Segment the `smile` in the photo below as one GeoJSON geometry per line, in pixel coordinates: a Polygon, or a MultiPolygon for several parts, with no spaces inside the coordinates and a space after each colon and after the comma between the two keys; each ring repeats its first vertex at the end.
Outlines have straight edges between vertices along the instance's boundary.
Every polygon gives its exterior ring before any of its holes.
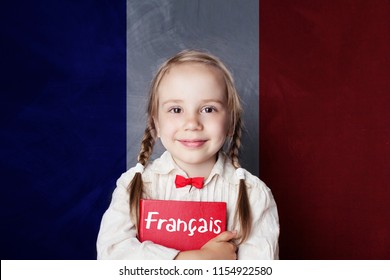
{"type": "Polygon", "coordinates": [[[197,148],[203,146],[203,144],[205,144],[207,140],[177,140],[184,146],[190,148],[197,148]]]}

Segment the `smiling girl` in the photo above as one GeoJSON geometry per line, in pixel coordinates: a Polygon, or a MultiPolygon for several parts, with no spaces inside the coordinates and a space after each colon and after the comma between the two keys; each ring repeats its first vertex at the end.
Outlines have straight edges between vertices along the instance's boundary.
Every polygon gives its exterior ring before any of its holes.
{"type": "Polygon", "coordinates": [[[276,205],[270,190],[260,179],[240,167],[238,156],[241,142],[242,108],[231,74],[223,63],[217,58],[205,52],[185,50],[166,61],[160,68],[152,81],[147,110],[148,118],[137,165],[126,172],[119,178],[109,207],[103,216],[97,242],[98,259],[278,259],[278,252],[279,223],[276,205]],[[182,251],[166,247],[147,241],[140,243],[137,238],[137,231],[139,215],[139,202],[141,198],[167,200],[206,201],[222,201],[227,203],[227,230],[209,241],[200,250],[182,251]],[[188,177],[204,177],[204,184],[202,188],[175,188],[175,179],[177,175],[188,177]],[[159,138],[166,150],[157,160],[149,161],[156,139],[159,138]]]}

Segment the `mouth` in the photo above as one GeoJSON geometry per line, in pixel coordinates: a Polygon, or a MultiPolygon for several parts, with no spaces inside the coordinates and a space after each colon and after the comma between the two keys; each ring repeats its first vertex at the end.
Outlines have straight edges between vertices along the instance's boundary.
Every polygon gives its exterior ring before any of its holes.
{"type": "Polygon", "coordinates": [[[206,140],[202,140],[198,139],[194,140],[184,139],[182,140],[177,140],[184,146],[190,148],[197,148],[202,146],[208,141],[206,140]]]}

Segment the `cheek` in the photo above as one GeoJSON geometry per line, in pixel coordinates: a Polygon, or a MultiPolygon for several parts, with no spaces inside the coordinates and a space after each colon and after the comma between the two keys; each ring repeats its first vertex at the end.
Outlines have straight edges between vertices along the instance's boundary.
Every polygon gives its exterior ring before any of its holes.
{"type": "Polygon", "coordinates": [[[159,125],[159,132],[158,132],[160,137],[169,136],[170,136],[175,133],[176,130],[175,123],[171,121],[166,121],[160,120],[159,125]]]}
{"type": "Polygon", "coordinates": [[[217,135],[222,138],[226,138],[228,136],[229,128],[229,122],[224,119],[221,119],[221,120],[214,122],[213,123],[210,127],[210,131],[212,131],[217,137],[217,135]]]}
{"type": "Polygon", "coordinates": [[[160,137],[163,135],[165,135],[169,134],[172,129],[172,121],[169,117],[169,116],[162,114],[158,114],[158,116],[154,118],[155,127],[156,127],[157,136],[160,137]]]}

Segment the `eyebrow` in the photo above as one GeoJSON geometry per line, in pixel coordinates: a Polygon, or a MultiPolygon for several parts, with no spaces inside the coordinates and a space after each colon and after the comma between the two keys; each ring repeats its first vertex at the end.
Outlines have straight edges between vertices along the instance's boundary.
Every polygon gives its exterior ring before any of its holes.
{"type": "Polygon", "coordinates": [[[168,103],[182,103],[183,101],[184,100],[176,99],[172,99],[168,100],[162,103],[161,105],[164,105],[168,103]]]}
{"type": "MultiPolygon", "coordinates": [[[[211,102],[218,103],[222,105],[225,103],[221,100],[217,99],[204,99],[206,100],[201,100],[202,103],[209,103],[211,102]]],[[[166,101],[161,104],[163,107],[165,104],[172,103],[183,103],[183,100],[179,99],[171,99],[166,101]]]]}

